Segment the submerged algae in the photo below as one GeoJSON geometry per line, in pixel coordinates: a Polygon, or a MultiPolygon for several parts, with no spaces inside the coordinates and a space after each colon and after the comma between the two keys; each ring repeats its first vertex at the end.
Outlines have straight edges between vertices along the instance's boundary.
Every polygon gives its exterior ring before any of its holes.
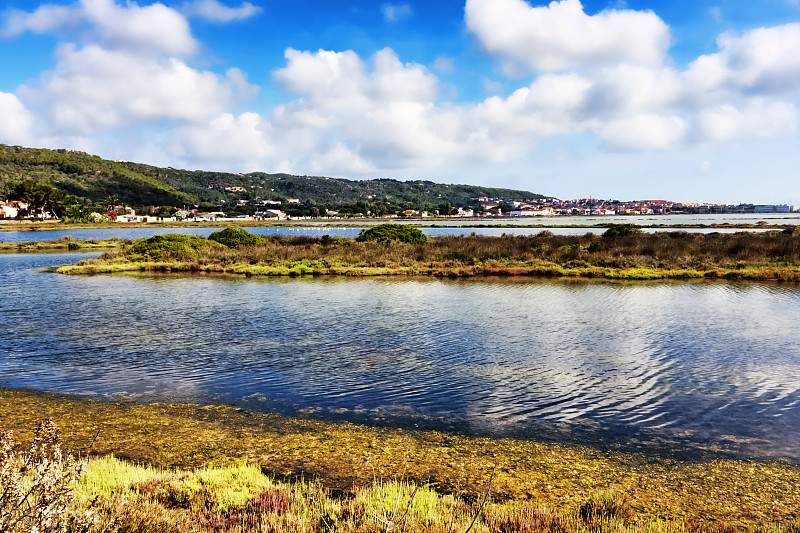
{"type": "Polygon", "coordinates": [[[384,479],[398,478],[405,465],[407,478],[419,483],[430,483],[439,493],[462,491],[476,499],[485,491],[487,478],[495,471],[492,495],[495,501],[530,501],[572,508],[599,490],[614,490],[627,495],[634,510],[642,517],[653,519],[720,521],[743,526],[794,519],[800,502],[800,468],[795,464],[725,460],[682,461],[672,458],[596,450],[590,447],[504,438],[492,439],[435,431],[367,427],[355,424],[292,418],[218,405],[118,403],[0,388],[0,428],[13,429],[20,440],[30,439],[32,421],[50,417],[61,427],[66,448],[81,454],[108,455],[159,466],[188,468],[245,463],[259,464],[263,471],[284,479],[317,478],[328,488],[341,491],[371,484],[375,476],[384,479]]]}

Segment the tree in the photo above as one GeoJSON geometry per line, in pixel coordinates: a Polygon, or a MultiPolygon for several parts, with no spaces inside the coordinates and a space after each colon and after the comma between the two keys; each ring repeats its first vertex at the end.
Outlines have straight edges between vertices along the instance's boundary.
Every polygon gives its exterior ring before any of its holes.
{"type": "Polygon", "coordinates": [[[40,213],[41,218],[50,213],[55,218],[63,216],[68,205],[74,203],[75,199],[62,190],[53,187],[49,185],[37,182],[31,179],[27,179],[20,182],[12,182],[7,187],[7,197],[12,200],[23,202],[28,204],[28,216],[40,213]]]}

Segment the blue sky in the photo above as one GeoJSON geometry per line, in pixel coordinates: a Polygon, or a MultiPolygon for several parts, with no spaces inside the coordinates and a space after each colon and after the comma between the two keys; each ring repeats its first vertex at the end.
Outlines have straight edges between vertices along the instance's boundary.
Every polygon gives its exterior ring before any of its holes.
{"type": "Polygon", "coordinates": [[[40,147],[81,149],[100,156],[182,168],[244,172],[256,170],[354,178],[390,177],[520,188],[564,198],[667,199],[678,201],[800,203],[800,0],[630,1],[559,0],[547,3],[520,0],[362,1],[180,0],[149,1],[95,0],[41,2],[10,0],[0,4],[0,143],[40,147]]]}

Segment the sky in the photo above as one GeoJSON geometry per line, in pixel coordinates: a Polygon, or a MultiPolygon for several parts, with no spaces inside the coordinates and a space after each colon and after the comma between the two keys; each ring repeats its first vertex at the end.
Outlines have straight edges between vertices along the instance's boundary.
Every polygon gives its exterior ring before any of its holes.
{"type": "Polygon", "coordinates": [[[356,179],[373,178],[416,179],[522,189],[561,198],[660,199],[687,202],[800,204],[800,0],[559,0],[548,2],[517,0],[162,0],[88,0],[47,2],[0,0],[0,144],[75,149],[105,157],[179,168],[240,172],[263,171],[356,179]]]}

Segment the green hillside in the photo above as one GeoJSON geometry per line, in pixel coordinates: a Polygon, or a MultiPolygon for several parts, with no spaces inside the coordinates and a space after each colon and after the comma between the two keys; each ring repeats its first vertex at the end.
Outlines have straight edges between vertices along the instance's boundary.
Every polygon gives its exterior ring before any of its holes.
{"type": "Polygon", "coordinates": [[[53,186],[70,194],[96,202],[102,201],[111,195],[116,195],[120,200],[130,204],[145,205],[179,205],[190,201],[190,197],[172,187],[153,178],[134,171],[122,164],[77,151],[39,149],[0,145],[0,191],[10,182],[30,179],[53,186]]]}
{"type": "Polygon", "coordinates": [[[112,161],[78,151],[39,149],[0,145],[0,191],[10,182],[33,179],[92,202],[101,202],[113,195],[128,205],[231,205],[243,200],[269,200],[284,201],[289,198],[299,199],[303,205],[325,207],[330,209],[382,204],[405,207],[432,208],[447,203],[458,206],[475,204],[473,198],[486,197],[509,199],[535,199],[543,196],[527,191],[467,185],[452,185],[423,181],[400,181],[388,179],[354,180],[274,174],[259,172],[243,174],[162,168],[144,164],[112,161]],[[245,190],[225,190],[238,187],[245,190]]]}

